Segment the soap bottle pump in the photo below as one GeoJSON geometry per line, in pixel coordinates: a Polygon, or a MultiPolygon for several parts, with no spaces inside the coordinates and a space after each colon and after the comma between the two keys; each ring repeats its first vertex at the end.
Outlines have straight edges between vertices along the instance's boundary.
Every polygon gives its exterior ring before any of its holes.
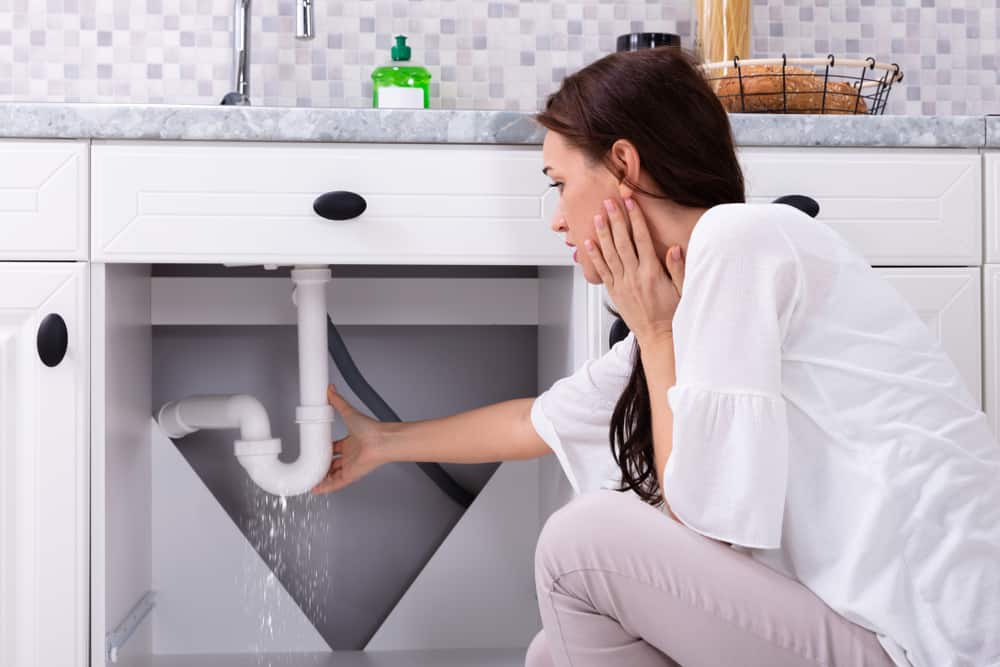
{"type": "Polygon", "coordinates": [[[429,108],[429,86],[431,75],[426,68],[409,64],[411,49],[406,43],[406,35],[395,35],[396,44],[391,48],[391,57],[394,64],[376,68],[371,75],[373,82],[373,108],[429,108]]]}

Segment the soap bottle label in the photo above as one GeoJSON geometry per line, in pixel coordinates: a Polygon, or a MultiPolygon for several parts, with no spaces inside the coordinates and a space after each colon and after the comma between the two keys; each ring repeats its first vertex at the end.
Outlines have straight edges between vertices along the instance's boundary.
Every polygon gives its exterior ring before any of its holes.
{"type": "Polygon", "coordinates": [[[382,86],[378,88],[378,108],[415,108],[420,109],[424,108],[424,90],[421,88],[416,88],[396,86],[382,86]]]}

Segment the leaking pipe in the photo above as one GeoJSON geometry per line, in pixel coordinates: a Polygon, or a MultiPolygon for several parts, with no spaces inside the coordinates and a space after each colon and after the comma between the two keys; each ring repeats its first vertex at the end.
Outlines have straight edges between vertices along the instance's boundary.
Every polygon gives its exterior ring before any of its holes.
{"type": "Polygon", "coordinates": [[[254,482],[263,490],[274,495],[288,496],[306,493],[324,478],[332,460],[331,436],[334,411],[327,401],[326,390],[328,383],[326,286],[332,276],[329,267],[297,267],[290,272],[294,286],[292,297],[297,309],[298,348],[300,403],[296,410],[296,421],[299,426],[300,454],[294,462],[284,463],[277,458],[281,450],[281,440],[272,437],[269,420],[265,409],[257,399],[247,394],[225,395],[197,395],[167,403],[158,410],[157,421],[169,437],[178,438],[203,428],[240,429],[240,438],[234,442],[234,452],[254,482]]]}

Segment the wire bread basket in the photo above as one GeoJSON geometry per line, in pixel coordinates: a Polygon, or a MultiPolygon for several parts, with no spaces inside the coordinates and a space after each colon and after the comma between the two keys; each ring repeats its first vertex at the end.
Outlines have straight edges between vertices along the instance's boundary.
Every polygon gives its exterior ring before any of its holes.
{"type": "Polygon", "coordinates": [[[870,57],[863,60],[835,60],[833,53],[824,58],[789,58],[784,53],[780,58],[748,59],[708,63],[701,66],[710,84],[728,112],[742,113],[883,114],[893,83],[902,81],[903,75],[898,64],[880,64],[870,57]]]}

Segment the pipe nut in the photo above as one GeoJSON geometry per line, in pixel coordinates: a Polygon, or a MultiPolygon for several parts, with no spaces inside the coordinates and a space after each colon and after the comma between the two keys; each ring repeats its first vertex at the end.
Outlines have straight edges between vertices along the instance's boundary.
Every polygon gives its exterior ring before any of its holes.
{"type": "Polygon", "coordinates": [[[170,401],[162,405],[158,411],[156,421],[160,426],[169,438],[174,439],[181,438],[199,429],[190,426],[183,422],[180,415],[179,406],[179,401],[170,401]]]}
{"type": "Polygon", "coordinates": [[[335,417],[333,408],[329,405],[322,405],[320,406],[298,406],[296,409],[296,423],[300,424],[309,423],[314,423],[333,422],[335,417]]]}
{"type": "Polygon", "coordinates": [[[240,440],[234,440],[234,452],[237,457],[281,454],[282,448],[280,437],[272,439],[250,441],[240,440]]]}

